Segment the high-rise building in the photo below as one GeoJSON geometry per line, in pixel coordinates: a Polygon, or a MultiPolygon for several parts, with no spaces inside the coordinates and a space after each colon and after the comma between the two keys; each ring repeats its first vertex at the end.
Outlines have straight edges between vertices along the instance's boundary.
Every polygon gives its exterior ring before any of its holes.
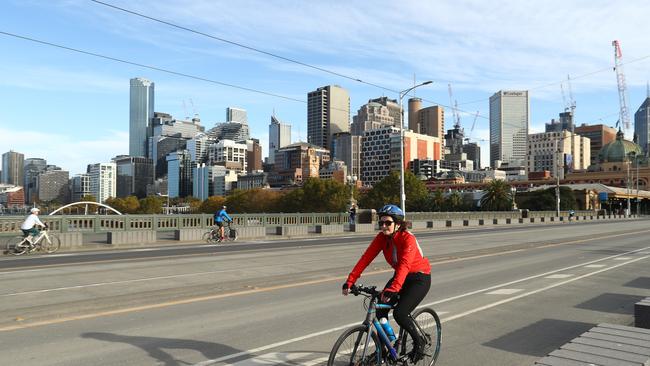
{"type": "Polygon", "coordinates": [[[358,136],[347,133],[340,133],[333,136],[333,141],[332,160],[336,159],[344,162],[347,168],[347,174],[360,180],[361,174],[361,154],[362,136],[358,136]]]}
{"type": "Polygon", "coordinates": [[[193,192],[192,179],[192,165],[190,158],[190,153],[186,150],[181,150],[170,153],[166,158],[168,165],[168,195],[170,198],[191,196],[193,192]]]}
{"type": "Polygon", "coordinates": [[[207,151],[210,144],[216,142],[205,134],[200,134],[187,141],[186,145],[191,157],[191,161],[199,164],[205,162],[207,158],[207,151]]]}
{"type": "Polygon", "coordinates": [[[116,164],[111,162],[112,163],[103,163],[89,164],[87,169],[90,177],[90,194],[94,196],[98,202],[102,203],[110,197],[116,197],[116,164]]]}
{"type": "Polygon", "coordinates": [[[74,176],[71,180],[71,188],[72,202],[77,202],[82,201],[83,197],[88,196],[86,195],[91,195],[90,182],[91,177],[87,172],[82,174],[78,174],[74,176]]]}
{"type": "Polygon", "coordinates": [[[240,143],[230,140],[221,140],[216,143],[212,144],[208,147],[207,160],[208,165],[220,165],[237,172],[242,172],[247,170],[247,145],[244,143],[240,143]]]}
{"type": "Polygon", "coordinates": [[[275,155],[279,149],[290,144],[291,142],[291,125],[284,123],[278,119],[275,115],[271,115],[271,122],[269,126],[269,140],[268,159],[268,163],[273,164],[275,161],[275,155]]]}
{"type": "Polygon", "coordinates": [[[337,85],[328,85],[308,93],[307,121],[308,133],[308,143],[316,145],[331,151],[332,134],[350,131],[350,98],[347,90],[337,85]]]}
{"type": "Polygon", "coordinates": [[[247,155],[246,159],[247,165],[246,172],[254,172],[262,170],[262,148],[260,144],[258,139],[251,139],[246,141],[247,151],[247,155]]]}
{"type": "Polygon", "coordinates": [[[154,178],[157,179],[164,177],[167,173],[167,167],[166,156],[170,153],[179,150],[185,149],[188,141],[193,138],[203,133],[204,128],[200,123],[200,119],[196,117],[190,120],[176,120],[168,113],[155,112],[152,121],[152,134],[148,140],[148,150],[147,157],[151,158],[153,162],[153,169],[152,174],[155,174],[154,178]]]}
{"type": "Polygon", "coordinates": [[[46,170],[47,164],[46,160],[41,158],[29,158],[24,160],[24,185],[25,203],[32,204],[38,198],[37,185],[37,179],[38,175],[46,170]]]}
{"type": "Polygon", "coordinates": [[[496,167],[496,161],[500,161],[511,166],[522,166],[527,164],[527,140],[529,125],[529,118],[530,112],[528,91],[499,91],[490,97],[490,163],[492,167],[496,167]]]}
{"type": "Polygon", "coordinates": [[[2,155],[2,169],[0,178],[0,183],[18,186],[22,186],[24,183],[24,154],[16,152],[11,150],[2,155]]]}
{"type": "Polygon", "coordinates": [[[565,173],[580,170],[587,170],[591,160],[590,151],[590,143],[589,138],[574,134],[566,130],[559,132],[547,132],[528,135],[528,172],[539,172],[548,171],[556,178],[559,174],[560,180],[564,178],[565,173]]]}
{"type": "Polygon", "coordinates": [[[440,139],[444,139],[444,130],[445,126],[444,111],[443,107],[439,106],[431,106],[419,110],[418,118],[419,132],[414,130],[413,132],[425,135],[436,137],[440,139]]]}
{"type": "Polygon", "coordinates": [[[553,120],[545,125],[545,132],[560,132],[566,130],[572,132],[574,131],[573,115],[573,111],[566,111],[559,114],[559,121],[553,120]]]}
{"type": "Polygon", "coordinates": [[[50,202],[54,201],[63,204],[68,203],[70,197],[69,190],[69,172],[61,170],[51,170],[42,172],[37,176],[38,200],[42,202],[50,202]]]}
{"type": "Polygon", "coordinates": [[[216,140],[230,140],[238,142],[243,141],[250,139],[249,125],[238,122],[226,122],[224,123],[218,123],[212,128],[206,132],[209,137],[216,140]]]}
{"type": "Polygon", "coordinates": [[[467,154],[467,159],[472,160],[474,163],[474,168],[478,170],[482,168],[481,162],[481,158],[480,145],[477,143],[470,142],[463,145],[463,152],[467,154]]]}
{"type": "Polygon", "coordinates": [[[147,196],[146,188],[148,184],[153,184],[153,164],[151,159],[143,157],[137,157],[122,155],[112,159],[116,166],[116,197],[122,198],[133,195],[139,198],[143,198],[147,196]]]}
{"type": "Polygon", "coordinates": [[[129,128],[129,156],[147,156],[147,148],[148,138],[153,135],[152,126],[152,119],[154,116],[154,83],[144,78],[132,78],[130,81],[130,105],[129,128]]]}
{"type": "Polygon", "coordinates": [[[206,166],[204,163],[192,168],[193,180],[192,179],[193,189],[192,196],[199,199],[204,200],[211,196],[216,195],[215,186],[215,177],[225,175],[226,168],[222,166],[206,166]]]}
{"type": "Polygon", "coordinates": [[[634,116],[634,132],[636,139],[637,144],[641,147],[646,157],[649,155],[650,137],[650,128],[649,130],[650,122],[650,94],[644,101],[641,105],[637,111],[634,116]]]}
{"type": "MultiPolygon", "coordinates": [[[[420,121],[419,112],[422,108],[422,100],[419,98],[410,98],[408,101],[408,129],[416,133],[420,133],[420,127],[419,125],[420,121]]],[[[399,120],[396,121],[396,126],[399,127],[399,120]]]]}
{"type": "Polygon", "coordinates": [[[236,122],[244,124],[248,124],[247,114],[246,110],[238,108],[232,107],[228,107],[226,110],[226,122],[236,122]]]}
{"type": "Polygon", "coordinates": [[[580,126],[575,128],[575,134],[589,138],[590,142],[590,165],[598,164],[598,156],[601,148],[607,144],[616,140],[617,133],[614,128],[602,124],[594,125],[589,125],[583,124],[580,126]]]}
{"type": "Polygon", "coordinates": [[[397,114],[397,119],[395,119],[394,112],[391,114],[391,109],[395,103],[387,99],[385,103],[390,103],[391,107],[389,107],[372,99],[366,104],[360,107],[357,113],[357,115],[353,116],[353,121],[351,127],[351,133],[356,136],[361,136],[365,131],[390,126],[399,126],[399,114],[397,114]]]}

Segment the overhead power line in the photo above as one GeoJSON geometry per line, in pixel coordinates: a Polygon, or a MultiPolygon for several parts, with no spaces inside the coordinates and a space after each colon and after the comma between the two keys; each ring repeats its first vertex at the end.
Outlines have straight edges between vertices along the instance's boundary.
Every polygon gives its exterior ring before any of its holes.
{"type": "Polygon", "coordinates": [[[265,95],[284,99],[304,103],[308,103],[304,100],[298,99],[278,94],[260,90],[214,80],[181,72],[171,70],[122,59],[97,53],[61,45],[28,37],[7,32],[0,31],[1,34],[36,43],[66,50],[78,53],[100,58],[131,65],[158,71],[161,72],[184,77],[233,88],[265,95]]]}
{"type": "Polygon", "coordinates": [[[364,84],[397,93],[400,92],[383,86],[364,81],[358,78],[317,66],[260,49],[252,46],[250,46],[206,33],[200,31],[147,15],[131,10],[120,7],[106,2],[95,0],[90,1],[121,11],[140,17],[156,22],[199,35],[246,49],[255,52],[263,54],[268,56],[316,70],[364,84]]]}

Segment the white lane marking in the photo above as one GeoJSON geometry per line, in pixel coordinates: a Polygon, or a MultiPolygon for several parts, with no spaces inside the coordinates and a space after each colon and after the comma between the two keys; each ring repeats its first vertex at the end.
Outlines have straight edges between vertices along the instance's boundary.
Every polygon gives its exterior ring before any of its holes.
{"type": "Polygon", "coordinates": [[[602,264],[600,265],[592,264],[590,265],[586,265],[585,268],[599,268],[606,267],[606,265],[602,265],[602,264]]]}
{"type": "Polygon", "coordinates": [[[650,253],[650,252],[647,251],[643,251],[645,252],[640,252],[635,254],[645,255],[649,255],[650,253]]]}
{"type": "Polygon", "coordinates": [[[37,269],[32,269],[26,270],[14,271],[0,272],[0,275],[5,274],[14,274],[18,273],[35,272],[47,270],[47,268],[39,268],[37,269]]]}
{"type": "Polygon", "coordinates": [[[486,294],[491,295],[511,295],[518,292],[523,291],[523,289],[513,289],[503,288],[505,289],[500,289],[486,293],[486,294]]]}
{"type": "Polygon", "coordinates": [[[60,253],[58,254],[50,254],[46,256],[49,257],[65,257],[74,256],[78,254],[70,253],[60,253]]]}
{"type": "Polygon", "coordinates": [[[444,323],[457,319],[485,310],[507,303],[557,287],[610,270],[632,263],[649,258],[649,256],[644,256],[609,267],[605,268],[560,282],[512,297],[476,308],[441,320],[442,323],[444,323]]]}
{"type": "Polygon", "coordinates": [[[567,278],[573,276],[573,274],[553,274],[555,275],[550,275],[543,278],[550,279],[562,279],[567,278]]]}
{"type": "Polygon", "coordinates": [[[139,282],[150,281],[165,279],[184,277],[202,275],[237,271],[237,269],[233,269],[231,270],[226,270],[192,273],[177,275],[162,276],[145,278],[130,280],[116,281],[104,282],[89,284],[72,286],[38,290],[1,294],[0,297],[14,296],[59,291],[75,289],[94,287],[119,284],[139,282]]]}
{"type": "Polygon", "coordinates": [[[623,261],[631,259],[631,257],[618,257],[620,258],[616,258],[613,260],[619,261],[623,261]]]}
{"type": "MultiPolygon", "coordinates": [[[[215,359],[203,361],[192,366],[209,366],[232,359],[265,351],[277,347],[312,338],[349,328],[349,327],[359,325],[359,321],[345,325],[313,333],[287,340],[228,355],[223,356],[215,359]]],[[[481,293],[494,289],[525,281],[531,279],[537,278],[579,267],[584,266],[589,263],[593,263],[649,249],[650,247],[646,247],[625,253],[611,256],[596,260],[532,276],[502,284],[493,286],[425,304],[421,304],[418,308],[427,307],[469,296],[474,294],[481,293]]],[[[507,299],[502,300],[484,307],[477,308],[478,310],[457,315],[440,321],[444,322],[453,320],[500,304],[509,302],[539,292],[595,274],[602,272],[640,260],[649,258],[645,256],[629,262],[623,263],[594,272],[590,274],[578,277],[531,292],[526,293],[507,299]]]]}
{"type": "Polygon", "coordinates": [[[158,249],[156,248],[143,248],[139,249],[135,249],[129,250],[132,252],[141,252],[154,251],[158,249]]]}

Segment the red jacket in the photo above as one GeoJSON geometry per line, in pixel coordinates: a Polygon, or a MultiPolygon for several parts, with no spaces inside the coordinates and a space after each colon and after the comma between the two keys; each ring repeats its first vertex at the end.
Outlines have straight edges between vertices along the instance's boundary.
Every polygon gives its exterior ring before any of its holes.
{"type": "Polygon", "coordinates": [[[348,286],[354,284],[361,274],[382,250],[388,264],[395,269],[394,278],[390,287],[384,290],[394,292],[400,292],[406,276],[410,273],[414,273],[421,272],[426,274],[430,274],[431,270],[428,259],[423,256],[422,251],[414,235],[407,231],[398,231],[392,237],[379,233],[373,240],[352,270],[348,277],[347,282],[348,286]],[[397,258],[393,258],[395,252],[397,258]]]}

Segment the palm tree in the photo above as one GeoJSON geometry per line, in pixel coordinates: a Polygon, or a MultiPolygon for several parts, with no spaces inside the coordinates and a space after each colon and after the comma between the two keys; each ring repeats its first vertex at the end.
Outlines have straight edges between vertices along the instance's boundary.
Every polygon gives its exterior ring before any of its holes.
{"type": "Polygon", "coordinates": [[[481,209],[485,211],[508,211],[512,209],[513,199],[510,185],[508,185],[504,180],[493,180],[486,189],[484,195],[481,199],[481,209]]]}

